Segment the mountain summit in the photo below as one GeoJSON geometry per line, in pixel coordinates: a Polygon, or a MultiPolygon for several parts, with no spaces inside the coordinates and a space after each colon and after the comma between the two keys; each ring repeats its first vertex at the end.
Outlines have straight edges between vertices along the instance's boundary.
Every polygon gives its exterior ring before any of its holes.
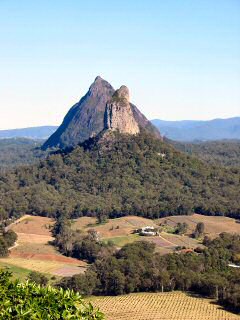
{"type": "Polygon", "coordinates": [[[129,90],[124,85],[117,91],[106,81],[99,76],[98,75],[86,94],[69,110],[62,123],[55,133],[51,135],[47,141],[43,144],[42,149],[45,149],[53,147],[62,148],[75,146],[80,143],[90,138],[95,136],[104,129],[117,129],[121,132],[130,133],[138,133],[142,128],[160,138],[159,132],[138,109],[138,108],[129,102],[129,90]]]}
{"type": "Polygon", "coordinates": [[[129,89],[125,86],[121,86],[113,95],[109,103],[107,103],[105,113],[105,129],[117,130],[121,133],[136,134],[140,132],[140,130],[137,122],[134,118],[132,110],[130,105],[129,98],[129,89]]]}

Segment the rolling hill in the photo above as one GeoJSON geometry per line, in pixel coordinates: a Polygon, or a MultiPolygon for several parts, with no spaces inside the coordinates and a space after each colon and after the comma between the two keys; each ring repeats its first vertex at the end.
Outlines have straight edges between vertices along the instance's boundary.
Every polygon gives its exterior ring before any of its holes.
{"type": "Polygon", "coordinates": [[[37,127],[31,127],[18,129],[0,130],[0,139],[18,138],[22,138],[35,139],[33,140],[39,139],[44,140],[48,138],[57,128],[56,126],[41,126],[37,127]]]}

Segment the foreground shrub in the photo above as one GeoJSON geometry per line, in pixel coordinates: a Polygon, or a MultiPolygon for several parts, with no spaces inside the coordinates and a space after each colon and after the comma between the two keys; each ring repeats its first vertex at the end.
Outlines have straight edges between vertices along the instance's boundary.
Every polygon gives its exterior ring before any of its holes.
{"type": "Polygon", "coordinates": [[[37,320],[58,319],[63,320],[67,319],[76,320],[101,320],[105,318],[102,313],[93,309],[92,305],[84,303],[80,295],[71,290],[56,289],[50,286],[46,287],[43,287],[33,282],[20,283],[18,280],[14,281],[10,279],[12,273],[1,271],[0,274],[0,320],[12,319],[21,320],[30,320],[28,319],[37,320]]]}

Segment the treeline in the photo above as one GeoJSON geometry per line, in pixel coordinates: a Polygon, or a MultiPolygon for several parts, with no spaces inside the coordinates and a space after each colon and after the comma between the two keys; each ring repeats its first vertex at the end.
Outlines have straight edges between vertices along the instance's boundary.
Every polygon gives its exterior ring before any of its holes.
{"type": "Polygon", "coordinates": [[[97,259],[104,256],[108,256],[115,251],[114,245],[110,243],[104,243],[100,241],[99,234],[93,229],[88,230],[87,235],[80,230],[75,230],[77,231],[71,229],[71,221],[64,216],[59,216],[57,220],[52,231],[53,235],[55,238],[53,243],[58,249],[62,254],[73,257],[79,259],[88,261],[89,263],[93,263],[97,259]]]}
{"type": "Polygon", "coordinates": [[[240,262],[239,256],[240,252],[240,235],[221,234],[218,238],[212,240],[205,238],[205,249],[197,249],[196,252],[183,254],[181,253],[169,254],[162,256],[154,251],[155,245],[149,242],[137,242],[126,245],[121,249],[110,255],[101,257],[96,260],[84,274],[76,275],[71,278],[66,278],[61,282],[60,286],[73,289],[85,295],[117,295],[134,292],[147,292],[180,290],[185,291],[191,291],[212,297],[218,300],[218,302],[234,309],[239,312],[240,310],[240,269],[230,267],[229,262],[236,263],[240,262]]]}
{"type": "Polygon", "coordinates": [[[54,154],[34,165],[17,168],[8,173],[0,175],[0,219],[20,216],[25,213],[53,217],[64,214],[69,212],[71,218],[85,215],[104,216],[112,218],[132,214],[152,218],[157,218],[170,215],[190,214],[194,212],[207,215],[224,215],[238,218],[240,214],[239,194],[240,190],[240,168],[228,169],[217,166],[210,166],[197,159],[177,151],[173,147],[145,133],[135,136],[120,136],[114,140],[99,143],[89,142],[69,151],[64,151],[54,154]]]}
{"type": "Polygon", "coordinates": [[[3,257],[8,256],[9,251],[7,250],[14,245],[17,239],[17,234],[12,230],[4,231],[4,229],[0,228],[0,257],[3,257]]]}
{"type": "Polygon", "coordinates": [[[215,165],[219,165],[229,167],[240,167],[240,140],[231,140],[213,141],[205,142],[187,143],[168,140],[168,142],[172,144],[175,148],[190,155],[192,155],[210,164],[215,165]]]}

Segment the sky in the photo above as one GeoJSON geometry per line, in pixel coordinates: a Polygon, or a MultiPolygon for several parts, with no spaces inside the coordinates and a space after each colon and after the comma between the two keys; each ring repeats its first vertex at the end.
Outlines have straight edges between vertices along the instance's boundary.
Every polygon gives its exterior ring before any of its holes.
{"type": "Polygon", "coordinates": [[[150,119],[157,118],[167,120],[229,118],[240,115],[240,0],[123,0],[119,1],[107,0],[93,0],[89,1],[73,0],[43,0],[39,1],[25,0],[0,0],[0,129],[18,128],[42,125],[59,125],[70,107],[84,95],[98,74],[117,88],[123,84],[129,86],[132,102],[150,119]]]}

